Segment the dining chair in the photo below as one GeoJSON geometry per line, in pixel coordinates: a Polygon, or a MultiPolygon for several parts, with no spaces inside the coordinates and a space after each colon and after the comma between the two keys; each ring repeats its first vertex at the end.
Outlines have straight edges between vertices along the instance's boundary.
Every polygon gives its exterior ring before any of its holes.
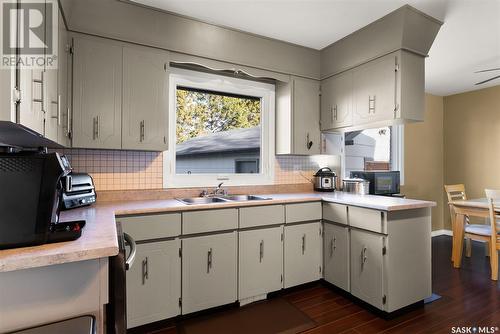
{"type": "Polygon", "coordinates": [[[496,214],[494,206],[494,202],[500,201],[500,190],[485,189],[485,193],[488,200],[489,213],[490,227],[490,255],[491,277],[492,280],[497,281],[498,279],[498,252],[500,249],[500,224],[498,221],[500,218],[500,216],[496,214]]]}
{"type": "MultiPolygon", "coordinates": [[[[489,257],[489,252],[490,248],[488,243],[490,239],[490,228],[489,224],[470,224],[470,220],[468,216],[465,217],[464,235],[466,248],[465,255],[467,257],[471,257],[472,252],[471,241],[472,240],[485,242],[485,255],[489,257]]],[[[447,194],[451,220],[452,224],[454,224],[455,214],[452,202],[459,200],[467,200],[464,184],[456,184],[452,185],[444,185],[445,190],[447,194]]]]}

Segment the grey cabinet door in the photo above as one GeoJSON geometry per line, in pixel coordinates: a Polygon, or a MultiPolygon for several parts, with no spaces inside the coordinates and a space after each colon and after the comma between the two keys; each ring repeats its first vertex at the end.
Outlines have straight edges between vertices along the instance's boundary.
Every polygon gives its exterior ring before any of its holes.
{"type": "Polygon", "coordinates": [[[384,236],[379,234],[353,229],[350,233],[351,235],[350,246],[351,252],[350,256],[351,260],[351,293],[362,300],[382,310],[384,306],[383,298],[384,294],[383,284],[384,280],[383,252],[384,240],[384,236]]]}
{"type": "Polygon", "coordinates": [[[70,81],[68,79],[70,72],[70,64],[69,41],[68,33],[65,27],[61,12],[59,14],[58,36],[59,40],[58,48],[58,76],[57,80],[58,92],[58,105],[57,103],[58,111],[58,143],[64,146],[70,146],[71,142],[70,137],[71,126],[70,124],[69,97],[70,93],[69,86],[70,81]]]}
{"type": "Polygon", "coordinates": [[[58,70],[54,69],[46,69],[45,72],[45,83],[44,87],[45,91],[44,94],[45,98],[43,104],[44,102],[45,118],[45,137],[53,141],[58,142],[58,128],[60,124],[60,115],[58,91],[58,70]]]}
{"type": "Polygon", "coordinates": [[[73,67],[74,71],[73,86],[73,147],[88,148],[121,149],[122,79],[122,45],[108,40],[79,36],[74,39],[74,46],[73,67]]]}
{"type": "Polygon", "coordinates": [[[286,288],[305,283],[317,280],[321,277],[322,271],[322,248],[321,223],[317,222],[290,226],[285,226],[284,241],[284,287],[286,288]]]}
{"type": "Polygon", "coordinates": [[[322,81],[321,88],[321,130],[329,130],[353,125],[352,124],[352,116],[353,76],[352,71],[348,71],[322,81]]]}
{"type": "Polygon", "coordinates": [[[21,69],[19,72],[19,80],[20,90],[22,93],[21,100],[19,106],[19,113],[18,122],[23,125],[43,135],[44,133],[44,122],[45,118],[44,105],[44,95],[45,71],[42,69],[21,69]]]}
{"type": "Polygon", "coordinates": [[[190,313],[213,307],[231,303],[237,301],[237,232],[226,233],[182,239],[182,314],[190,313]]]}
{"type": "Polygon", "coordinates": [[[324,226],[323,244],[324,270],[324,279],[328,282],[346,291],[350,292],[349,270],[350,263],[349,256],[349,231],[348,227],[325,223],[324,226]]]}
{"type": "Polygon", "coordinates": [[[127,293],[127,326],[130,328],[165,319],[178,315],[180,313],[179,302],[181,290],[181,265],[179,253],[180,244],[180,240],[176,240],[148,243],[137,245],[137,252],[135,260],[132,266],[127,273],[126,291],[127,293]]]}
{"type": "Polygon", "coordinates": [[[128,46],[123,48],[123,110],[122,143],[122,149],[137,149],[163,151],[167,149],[168,107],[168,63],[169,53],[153,49],[128,46]]]}
{"type": "Polygon", "coordinates": [[[240,300],[265,294],[269,292],[276,291],[282,288],[283,258],[282,227],[243,231],[239,232],[239,292],[238,296],[240,300]]]}
{"type": "Polygon", "coordinates": [[[396,75],[396,57],[393,53],[360,66],[353,70],[354,104],[353,121],[354,125],[389,120],[394,118],[394,113],[396,102],[396,92],[397,88],[396,75]]]}
{"type": "Polygon", "coordinates": [[[293,111],[293,150],[292,154],[305,155],[311,155],[320,154],[320,129],[319,125],[320,117],[320,92],[319,81],[301,78],[293,78],[293,103],[292,107],[293,111]]]}

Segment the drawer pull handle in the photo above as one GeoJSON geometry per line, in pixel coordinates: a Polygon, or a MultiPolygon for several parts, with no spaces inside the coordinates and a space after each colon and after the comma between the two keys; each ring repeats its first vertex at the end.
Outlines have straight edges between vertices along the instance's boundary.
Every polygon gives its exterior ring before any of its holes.
{"type": "Polygon", "coordinates": [[[212,260],[213,252],[212,248],[210,248],[207,254],[207,274],[211,272],[210,271],[212,267],[212,260]]]}
{"type": "Polygon", "coordinates": [[[149,279],[149,270],[148,257],[144,257],[146,258],[142,261],[142,285],[145,285],[147,279],[149,279]]]}
{"type": "Polygon", "coordinates": [[[336,250],[336,238],[334,235],[331,240],[330,247],[330,257],[333,257],[334,250],[336,250]]]}
{"type": "Polygon", "coordinates": [[[363,247],[361,254],[361,267],[363,270],[364,265],[367,261],[367,254],[366,256],[367,248],[365,247],[363,247]]]}
{"type": "Polygon", "coordinates": [[[262,262],[264,255],[264,242],[262,239],[260,242],[259,248],[260,247],[259,260],[260,264],[262,262]]]}
{"type": "Polygon", "coordinates": [[[305,233],[302,237],[302,252],[303,256],[305,254],[306,246],[306,235],[305,233]]]}

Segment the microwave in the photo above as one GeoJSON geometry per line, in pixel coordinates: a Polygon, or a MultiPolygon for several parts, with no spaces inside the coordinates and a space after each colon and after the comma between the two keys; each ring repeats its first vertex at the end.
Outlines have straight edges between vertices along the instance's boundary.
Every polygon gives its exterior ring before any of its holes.
{"type": "Polygon", "coordinates": [[[361,178],[370,181],[369,190],[369,194],[378,195],[392,195],[400,193],[400,171],[351,171],[350,176],[352,178],[361,178]]]}

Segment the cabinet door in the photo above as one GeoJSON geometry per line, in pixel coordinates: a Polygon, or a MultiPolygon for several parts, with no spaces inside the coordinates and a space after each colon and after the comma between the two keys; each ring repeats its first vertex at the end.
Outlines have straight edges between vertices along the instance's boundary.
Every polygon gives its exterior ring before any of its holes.
{"type": "Polygon", "coordinates": [[[73,86],[74,90],[73,99],[73,147],[121,149],[121,114],[122,92],[122,48],[120,44],[95,38],[79,37],[74,39],[74,71],[73,86]]]}
{"type": "Polygon", "coordinates": [[[137,245],[137,253],[134,263],[127,273],[126,277],[127,309],[127,326],[130,328],[165,319],[176,316],[180,313],[179,302],[181,287],[181,266],[179,253],[180,245],[180,240],[175,240],[141,244],[137,245]]]}
{"type": "Polygon", "coordinates": [[[297,225],[285,226],[284,241],[284,287],[286,288],[305,283],[317,280],[321,277],[322,265],[322,249],[321,222],[297,225]]]}
{"type": "Polygon", "coordinates": [[[324,233],[323,237],[324,243],[323,249],[324,259],[324,279],[328,282],[346,291],[350,291],[349,282],[349,230],[347,227],[324,223],[324,233]]]}
{"type": "MultiPolygon", "coordinates": [[[[58,139],[58,128],[61,123],[60,120],[60,110],[58,104],[58,68],[46,68],[45,71],[44,94],[44,99],[45,123],[44,136],[56,143],[58,139]]],[[[45,36],[51,36],[53,28],[52,20],[45,20],[45,36]]],[[[58,54],[57,49],[53,53],[58,54]]]]}
{"type": "Polygon", "coordinates": [[[213,307],[231,303],[237,301],[237,232],[228,233],[182,239],[182,314],[194,312],[213,307]]]}
{"type": "Polygon", "coordinates": [[[168,89],[168,53],[146,48],[125,47],[123,51],[123,111],[122,144],[123,149],[139,149],[163,151],[167,149],[168,89]]]}
{"type": "Polygon", "coordinates": [[[352,229],[351,232],[351,293],[362,300],[380,309],[383,309],[383,255],[384,235],[352,229]]]}
{"type": "Polygon", "coordinates": [[[44,134],[44,121],[45,117],[43,100],[44,102],[44,90],[45,74],[43,69],[20,69],[19,73],[20,75],[19,79],[20,83],[21,98],[19,106],[19,117],[18,122],[42,135],[44,134]]]}
{"type": "Polygon", "coordinates": [[[45,98],[43,102],[44,103],[45,117],[45,137],[53,141],[57,142],[58,138],[58,128],[61,123],[59,118],[61,117],[60,112],[58,99],[58,70],[54,69],[47,69],[45,72],[45,83],[44,87],[45,91],[44,94],[45,98]]]}
{"type": "Polygon", "coordinates": [[[352,95],[353,79],[351,70],[325,80],[322,82],[321,93],[321,130],[329,130],[353,125],[352,124],[352,95]]]}
{"type": "Polygon", "coordinates": [[[354,125],[385,120],[389,120],[394,118],[394,111],[396,103],[396,57],[393,55],[388,55],[367,63],[355,69],[353,73],[354,107],[354,125]]]}
{"type": "Polygon", "coordinates": [[[58,143],[64,146],[70,146],[71,143],[70,138],[70,131],[69,100],[68,96],[70,91],[68,78],[69,74],[70,59],[69,46],[68,33],[65,27],[61,12],[59,12],[58,35],[58,78],[57,76],[59,118],[58,131],[58,143]]]}
{"type": "Polygon", "coordinates": [[[282,288],[283,258],[282,227],[271,228],[256,230],[252,230],[239,232],[239,300],[257,296],[281,289],[282,288]]]}
{"type": "Polygon", "coordinates": [[[320,130],[319,126],[320,108],[320,92],[319,81],[301,78],[293,78],[293,119],[292,124],[293,134],[293,150],[292,154],[305,155],[311,155],[320,154],[320,130]]]}

